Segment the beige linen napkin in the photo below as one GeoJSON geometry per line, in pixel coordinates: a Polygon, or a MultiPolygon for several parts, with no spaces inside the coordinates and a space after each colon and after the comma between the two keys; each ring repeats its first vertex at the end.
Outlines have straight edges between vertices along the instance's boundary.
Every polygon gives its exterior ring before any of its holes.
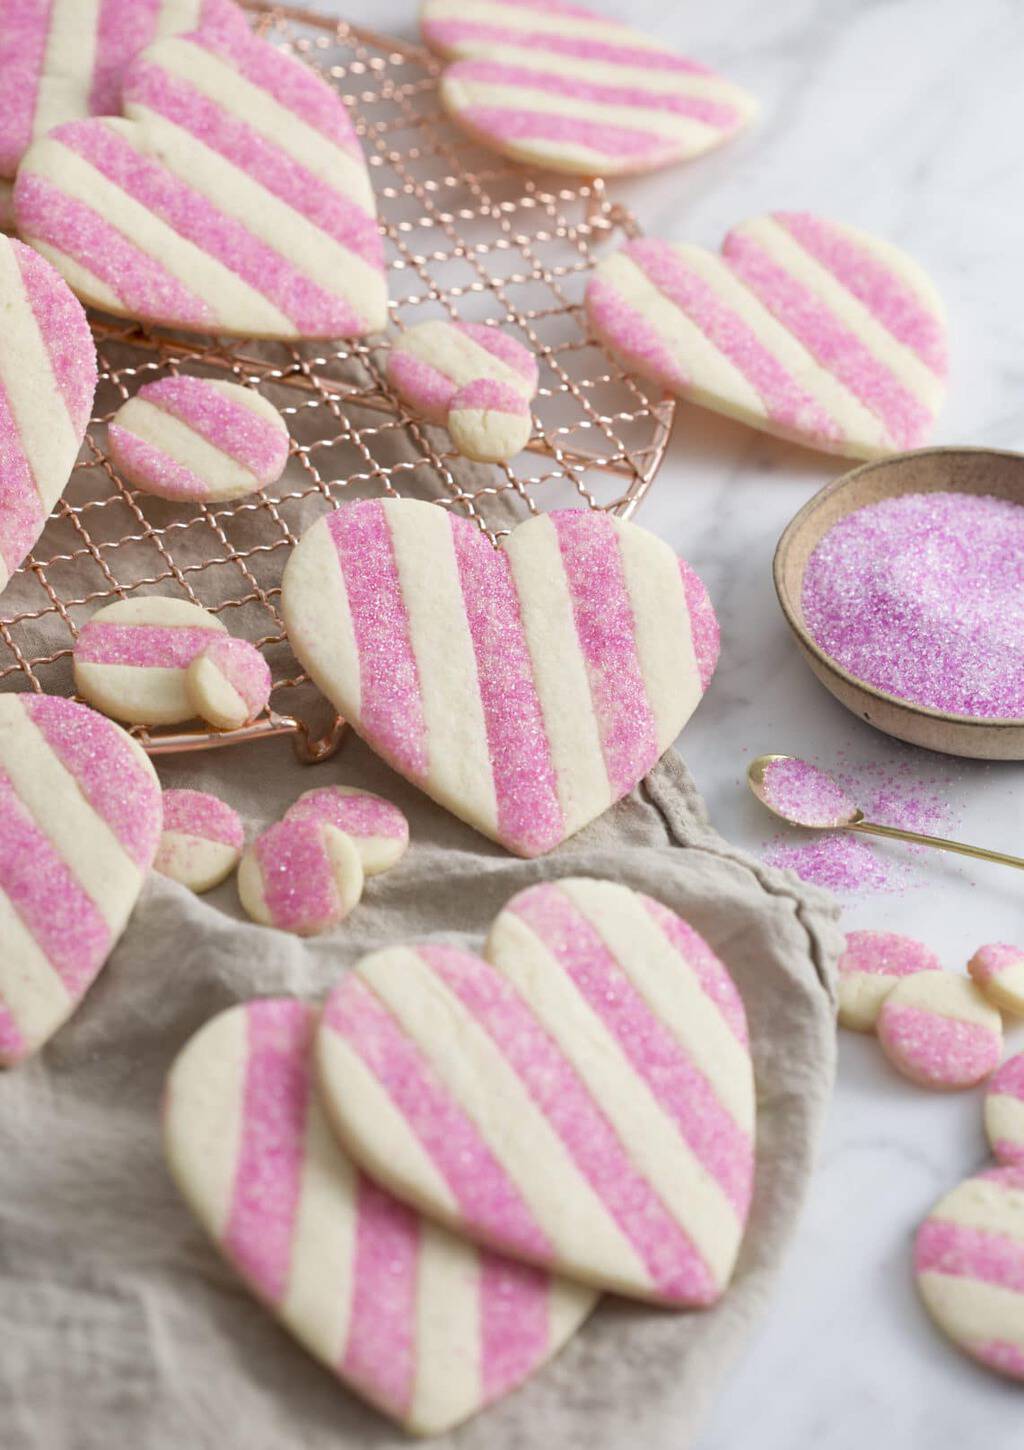
{"type": "Polygon", "coordinates": [[[834,1071],[834,962],[841,944],[830,899],[734,851],[712,831],[685,767],[671,753],[630,797],[547,859],[514,860],[420,796],[351,738],[331,764],[302,768],[282,740],[162,763],[164,784],[208,786],[240,809],[253,830],[279,815],[303,789],[338,780],[382,790],[410,815],[414,843],[400,867],[369,882],[363,902],[345,926],[309,943],[245,922],[231,881],[203,900],[162,878],[152,877],[121,944],[75,1018],[40,1057],[0,1079],[0,1440],[5,1450],[350,1450],[406,1445],[407,1439],[333,1380],[252,1300],[191,1219],[164,1170],[158,1111],[165,1072],[186,1038],[217,1010],[255,995],[291,993],[319,1000],[337,975],[367,950],[409,938],[434,936],[478,946],[493,915],[518,889],[541,879],[576,873],[616,879],[652,894],[689,919],[725,960],[739,984],[750,1018],[759,1100],[757,1176],[753,1209],[734,1284],[710,1312],[670,1313],[607,1299],[558,1359],[522,1389],[439,1443],[467,1450],[682,1450],[694,1441],[701,1415],[765,1306],[804,1197],[834,1071]]]}

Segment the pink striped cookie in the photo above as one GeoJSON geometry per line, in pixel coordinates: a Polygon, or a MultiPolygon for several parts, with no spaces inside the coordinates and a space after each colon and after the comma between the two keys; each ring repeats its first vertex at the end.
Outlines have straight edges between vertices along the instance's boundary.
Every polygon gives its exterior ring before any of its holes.
{"type": "Polygon", "coordinates": [[[483,958],[434,943],[386,949],[368,956],[342,978],[328,999],[316,1048],[324,1104],[342,1140],[368,1173],[436,1220],[498,1250],[628,1296],[677,1305],[708,1305],[719,1299],[732,1274],[750,1203],[754,1165],[754,1090],[744,1008],[728,971],[691,927],[662,905],[615,883],[572,879],[528,888],[511,900],[492,926],[483,958]]]}
{"type": "Polygon", "coordinates": [[[985,1129],[993,1154],[1000,1163],[1024,1167],[1024,1053],[1018,1053],[1003,1062],[987,1085],[984,1108],[985,1129]]]}
{"type": "Polygon", "coordinates": [[[397,337],[388,358],[388,380],[400,397],[427,420],[448,427],[457,450],[467,457],[480,462],[498,462],[514,457],[529,441],[532,425],[529,405],[537,390],[539,377],[535,354],[507,333],[485,325],[433,319],[409,329],[397,337]]]}
{"type": "Polygon", "coordinates": [[[914,1265],[918,1290],[933,1320],[953,1343],[986,1366],[1013,1379],[1024,1380],[1024,1170],[1000,1166],[966,1180],[939,1202],[920,1228],[915,1242],[914,1265]]]}
{"type": "Polygon", "coordinates": [[[163,797],[163,831],[153,868],[198,893],[208,891],[224,880],[239,863],[244,844],[244,834],[241,820],[237,812],[213,795],[192,789],[164,790],[163,797]]]}
{"type": "Polygon", "coordinates": [[[440,96],[450,116],[478,141],[515,160],[577,175],[614,175],[645,172],[702,154],[728,139],[751,120],[757,109],[752,97],[698,63],[671,52],[659,42],[621,23],[562,0],[426,0],[421,12],[423,39],[442,55],[458,60],[442,76],[440,96]]]}
{"type": "Polygon", "coordinates": [[[409,843],[409,828],[407,819],[398,807],[382,797],[351,786],[333,785],[304,792],[285,814],[284,820],[314,819],[330,823],[350,837],[360,856],[365,876],[377,875],[393,867],[404,854],[409,843]]]}
{"type": "Polygon", "coordinates": [[[434,1435],[449,1429],[514,1389],[557,1353],[591,1311],[594,1293],[468,1245],[419,1217],[364,1177],[333,1142],[313,1088],[308,1062],[317,1013],[294,999],[264,999],[231,1008],[209,1021],[182,1049],[168,1077],[164,1111],[165,1148],[170,1170],[191,1210],[251,1290],[310,1353],[370,1404],[415,1433],[434,1435]]]}
{"type": "Polygon", "coordinates": [[[309,528],[292,554],[283,577],[283,611],[292,648],[314,681],[358,733],[393,767],[442,805],[518,855],[535,856],[551,849],[632,790],[675,738],[703,695],[718,658],[718,624],[704,587],[693,571],[653,534],[600,512],[566,510],[534,518],[518,527],[497,551],[472,522],[419,500],[384,500],[347,503],[309,528]]]}
{"type": "Polygon", "coordinates": [[[0,176],[12,179],[29,144],[60,123],[92,115],[117,114],[121,111],[121,87],[125,68],[137,52],[161,36],[215,26],[244,37],[249,28],[243,12],[229,0],[61,0],[4,1],[0,11],[0,92],[5,100],[0,112],[0,176]]]}
{"type": "Polygon", "coordinates": [[[0,238],[0,456],[0,591],[33,547],[51,511],[66,486],[89,420],[97,381],[96,351],[84,310],[52,267],[22,242],[0,238]]]}
{"type": "Polygon", "coordinates": [[[361,898],[365,876],[358,851],[351,837],[323,819],[311,816],[283,820],[264,831],[243,854],[238,873],[239,898],[248,915],[256,922],[304,936],[321,933],[343,922],[361,898]]]}
{"type": "Polygon", "coordinates": [[[248,641],[229,636],[217,638],[203,648],[192,660],[186,672],[185,684],[193,712],[218,729],[226,730],[239,729],[251,723],[266,709],[273,686],[271,672],[261,652],[248,641]]]}
{"type": "Polygon", "coordinates": [[[874,1031],[881,1006],[898,980],[919,971],[942,971],[941,962],[931,950],[916,940],[894,933],[875,931],[856,931],[847,934],[845,950],[838,963],[839,981],[839,1023],[846,1028],[863,1032],[874,1031]]]}
{"type": "Polygon", "coordinates": [[[120,728],[80,704],[50,695],[0,694],[0,1066],[11,1066],[37,1050],[69,1017],[104,964],[126,924],[157,851],[161,828],[161,793],[153,767],[139,746],[120,728]]]}
{"type": "Polygon", "coordinates": [[[109,451],[115,468],[126,482],[149,493],[176,502],[218,503],[245,496],[278,480],[287,462],[290,439],[285,421],[271,403],[253,389],[213,379],[182,376],[168,377],[144,386],[117,411],[108,429],[109,451]]]}
{"type": "Polygon", "coordinates": [[[588,285],[585,304],[592,331],[626,366],[686,398],[769,433],[830,453],[869,459],[924,444],[946,390],[947,352],[944,307],[929,279],[912,259],[892,245],[851,227],[803,213],[778,212],[746,222],[729,232],[720,255],[690,244],[638,239],[601,261],[588,285]]]}
{"type": "Polygon", "coordinates": [[[989,944],[978,949],[969,962],[968,969],[970,976],[993,1004],[1002,1010],[1018,1016],[1024,1015],[1024,949],[1008,944],[989,944]]]}
{"type": "Polygon", "coordinates": [[[186,673],[195,656],[228,631],[220,620],[197,605],[165,596],[146,596],[120,600],[100,610],[81,628],[72,657],[76,691],[90,704],[119,721],[147,725],[167,725],[192,719],[196,713],[186,686],[186,673]]]}
{"type": "Polygon", "coordinates": [[[903,977],[888,993],[878,1013],[876,1031],[884,1052],[901,1073],[923,1086],[939,1089],[956,1089],[972,1086],[992,1073],[1000,1061],[1003,1046],[1002,1019],[975,984],[963,976],[939,970],[925,970],[903,977]]]}
{"type": "Polygon", "coordinates": [[[341,98],[314,71],[260,38],[210,29],[161,41],[134,60],[124,79],[124,118],[106,118],[67,122],[30,147],[17,174],[15,208],[19,232],[55,264],[82,299],[107,312],[194,331],[287,339],[359,336],[385,325],[387,288],[374,200],[361,148],[341,98]]]}

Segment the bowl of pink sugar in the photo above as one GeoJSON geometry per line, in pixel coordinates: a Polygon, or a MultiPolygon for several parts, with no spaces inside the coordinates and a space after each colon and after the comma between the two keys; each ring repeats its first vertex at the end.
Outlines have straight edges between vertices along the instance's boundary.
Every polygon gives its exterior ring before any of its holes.
{"type": "Polygon", "coordinates": [[[775,583],[782,609],[814,673],[840,701],[873,726],[899,739],[949,754],[988,759],[1024,759],[1024,455],[971,448],[933,448],[865,464],[825,487],[794,517],[779,542],[774,563],[775,583]]]}

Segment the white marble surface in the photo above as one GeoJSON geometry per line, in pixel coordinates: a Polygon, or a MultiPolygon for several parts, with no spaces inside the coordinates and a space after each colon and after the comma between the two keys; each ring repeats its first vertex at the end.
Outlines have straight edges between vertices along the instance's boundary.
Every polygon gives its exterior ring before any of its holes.
{"type": "MultiPolygon", "coordinates": [[[[688,168],[612,188],[636,208],[648,232],[715,245],[733,222],[766,209],[803,207],[852,221],[906,247],[928,268],[948,301],[953,343],[952,392],[935,440],[1024,448],[1024,358],[1021,269],[1024,252],[1024,5],[1015,0],[818,0],[591,0],[722,69],[760,96],[763,120],[744,140],[688,168]]],[[[973,1368],[933,1333],[913,1293],[909,1264],[913,1228],[937,1197],[984,1160],[979,1091],[946,1098],[915,1089],[887,1069],[874,1042],[844,1034],[834,1107],[809,1205],[769,1318],[727,1385],[701,1441],[704,1450],[862,1450],[865,1443],[901,1450],[1020,1446],[1024,1391],[973,1368]]],[[[889,762],[907,754],[848,714],[810,677],[789,637],[773,596],[769,567],[775,540],[794,511],[844,465],[779,443],[692,408],[680,408],[667,461],[640,518],[685,553],[707,581],[723,623],[723,662],[706,700],[681,742],[717,825],[729,838],[756,851],[773,830],[741,782],[749,756],[768,749],[889,762]]],[[[844,923],[919,934],[957,969],[983,940],[1024,938],[1024,881],[1004,868],[960,867],[952,857],[927,860],[911,892],[844,901],[844,923]]],[[[1024,852],[1024,765],[976,766],[929,757],[918,762],[950,791],[962,838],[1024,852]]],[[[413,5],[402,0],[343,0],[348,17],[411,35],[413,5]]]]}

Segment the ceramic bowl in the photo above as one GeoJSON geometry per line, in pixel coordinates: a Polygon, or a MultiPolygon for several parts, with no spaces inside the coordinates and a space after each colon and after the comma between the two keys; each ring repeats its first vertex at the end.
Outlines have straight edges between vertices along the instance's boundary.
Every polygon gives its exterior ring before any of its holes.
{"type": "Polygon", "coordinates": [[[1024,454],[975,448],[939,447],[898,455],[862,466],[828,484],[794,516],[778,543],[773,568],[775,587],[786,618],[812,671],[838,700],[872,726],[903,741],[952,755],[995,760],[1024,760],[1024,719],[1000,719],[957,716],[909,703],[863,682],[839,665],[816,644],[806,628],[802,607],[803,580],[808,558],[824,535],[847,514],[883,499],[907,493],[951,491],[999,496],[1024,505],[1024,454]]]}

